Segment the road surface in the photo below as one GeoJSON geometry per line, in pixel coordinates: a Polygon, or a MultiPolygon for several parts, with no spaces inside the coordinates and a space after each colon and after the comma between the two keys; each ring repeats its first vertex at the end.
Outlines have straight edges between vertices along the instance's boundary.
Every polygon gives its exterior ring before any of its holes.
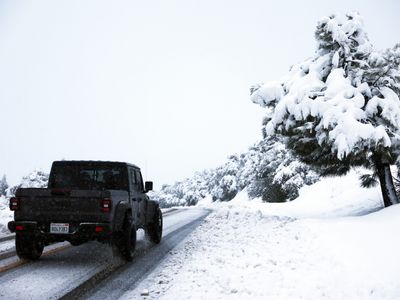
{"type": "Polygon", "coordinates": [[[196,228],[208,214],[208,210],[192,208],[190,209],[181,209],[165,213],[164,220],[163,240],[160,244],[155,246],[145,239],[143,231],[139,229],[136,255],[133,261],[128,263],[112,254],[111,247],[95,242],[88,243],[75,247],[70,246],[65,242],[59,250],[56,249],[47,254],[43,255],[39,261],[26,263],[14,257],[6,259],[11,261],[7,267],[7,262],[3,262],[2,268],[0,272],[0,299],[88,299],[116,299],[126,292],[131,290],[154,269],[170,250],[183,240],[186,236],[196,228]]]}

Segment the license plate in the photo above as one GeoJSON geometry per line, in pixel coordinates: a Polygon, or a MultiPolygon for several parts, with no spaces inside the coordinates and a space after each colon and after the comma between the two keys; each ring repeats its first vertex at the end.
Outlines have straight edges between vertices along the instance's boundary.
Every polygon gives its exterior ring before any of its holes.
{"type": "Polygon", "coordinates": [[[69,232],[69,223],[51,223],[50,226],[50,233],[61,234],[68,234],[69,232]]]}

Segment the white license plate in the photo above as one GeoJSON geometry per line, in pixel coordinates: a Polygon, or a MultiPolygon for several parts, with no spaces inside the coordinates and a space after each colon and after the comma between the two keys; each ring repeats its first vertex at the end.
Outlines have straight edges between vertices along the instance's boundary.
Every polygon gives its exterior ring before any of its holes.
{"type": "Polygon", "coordinates": [[[50,226],[50,233],[61,234],[68,234],[69,232],[69,223],[51,223],[50,226]]]}

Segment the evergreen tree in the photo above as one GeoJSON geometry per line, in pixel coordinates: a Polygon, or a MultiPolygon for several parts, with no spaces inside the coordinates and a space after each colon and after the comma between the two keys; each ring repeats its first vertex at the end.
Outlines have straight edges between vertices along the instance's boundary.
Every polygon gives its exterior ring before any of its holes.
{"type": "MultiPolygon", "coordinates": [[[[315,166],[321,174],[331,174],[342,175],[349,171],[352,166],[363,166],[374,170],[379,179],[385,206],[398,203],[389,166],[398,157],[399,149],[400,106],[399,97],[399,75],[400,53],[398,45],[386,51],[374,51],[363,28],[363,21],[357,13],[352,13],[342,17],[331,16],[323,19],[318,23],[315,35],[318,45],[314,57],[292,67],[287,77],[278,81],[252,87],[252,101],[268,108],[264,129],[265,135],[281,135],[287,137],[286,145],[296,153],[305,163],[315,166]]],[[[364,177],[364,185],[367,185],[371,178],[364,177]]]]}
{"type": "Polygon", "coordinates": [[[292,200],[298,197],[298,192],[301,187],[305,185],[309,185],[316,182],[319,178],[318,174],[309,166],[299,161],[285,145],[285,138],[278,136],[267,136],[253,148],[256,155],[253,154],[251,149],[246,155],[246,163],[250,162],[253,166],[244,168],[245,177],[249,178],[249,182],[247,183],[249,194],[252,198],[256,197],[260,197],[267,202],[283,202],[292,200]]]}
{"type": "Polygon", "coordinates": [[[23,177],[21,183],[18,187],[27,188],[31,188],[29,187],[36,188],[46,188],[48,184],[49,174],[40,169],[36,169],[26,176],[23,177]]]}
{"type": "Polygon", "coordinates": [[[295,199],[298,195],[299,190],[303,185],[315,183],[319,178],[316,172],[306,164],[300,162],[286,147],[282,137],[270,136],[265,139],[253,145],[247,152],[230,156],[226,163],[214,169],[198,172],[192,177],[187,178],[172,185],[164,185],[160,191],[155,191],[151,194],[152,198],[159,201],[162,207],[194,205],[208,196],[214,201],[230,201],[241,191],[246,188],[250,198],[260,197],[266,202],[282,202],[295,199]]]}
{"type": "Polygon", "coordinates": [[[18,188],[46,188],[48,184],[48,182],[49,174],[39,169],[35,169],[34,171],[23,177],[20,184],[7,188],[7,190],[5,194],[8,198],[14,196],[18,188]]]}
{"type": "Polygon", "coordinates": [[[6,194],[6,192],[9,186],[6,179],[6,175],[3,175],[2,179],[0,181],[0,196],[5,196],[6,194]]]}

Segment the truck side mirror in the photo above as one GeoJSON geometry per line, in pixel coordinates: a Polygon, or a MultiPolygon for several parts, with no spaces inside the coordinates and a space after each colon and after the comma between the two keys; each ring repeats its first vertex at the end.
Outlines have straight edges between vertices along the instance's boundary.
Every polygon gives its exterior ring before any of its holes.
{"type": "Polygon", "coordinates": [[[145,192],[147,192],[153,190],[153,182],[151,181],[146,181],[145,184],[145,192]]]}

